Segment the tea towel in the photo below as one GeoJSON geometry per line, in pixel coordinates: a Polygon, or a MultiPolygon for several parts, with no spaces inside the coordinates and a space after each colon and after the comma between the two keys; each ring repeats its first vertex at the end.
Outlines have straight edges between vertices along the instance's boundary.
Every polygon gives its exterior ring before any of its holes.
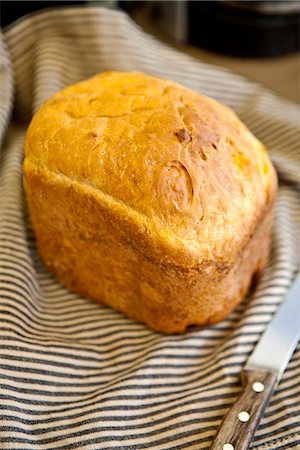
{"type": "MultiPolygon", "coordinates": [[[[47,10],[25,17],[3,30],[0,46],[0,135],[1,139],[0,184],[0,449],[52,449],[194,450],[208,449],[222,419],[241,391],[238,373],[290,288],[300,262],[300,111],[298,106],[277,97],[262,87],[224,69],[205,64],[169,48],[143,32],[125,13],[98,7],[77,6],[47,10]],[[29,220],[22,184],[22,170],[24,135],[32,114],[44,100],[59,89],[104,70],[138,70],[173,80],[214,98],[232,107],[258,138],[264,142],[278,171],[280,181],[270,260],[257,287],[225,321],[208,328],[192,327],[183,335],[166,336],[156,333],[108,308],[91,302],[64,288],[45,268],[39,258],[29,220]]],[[[259,450],[300,449],[300,350],[298,346],[256,432],[250,448],[259,450]]]]}

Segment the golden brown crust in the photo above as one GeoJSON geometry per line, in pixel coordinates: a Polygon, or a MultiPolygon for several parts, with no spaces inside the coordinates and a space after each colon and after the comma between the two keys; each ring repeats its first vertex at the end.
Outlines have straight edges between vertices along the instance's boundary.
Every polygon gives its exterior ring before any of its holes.
{"type": "Polygon", "coordinates": [[[245,294],[254,272],[263,267],[268,251],[271,219],[276,189],[276,175],[264,148],[229,109],[214,101],[173,83],[137,73],[113,73],[103,74],[65,89],[48,100],[33,118],[26,137],[25,184],[31,215],[41,254],[45,262],[65,284],[82,293],[112,306],[160,331],[169,332],[183,331],[188,325],[213,322],[224,318],[245,294]]]}

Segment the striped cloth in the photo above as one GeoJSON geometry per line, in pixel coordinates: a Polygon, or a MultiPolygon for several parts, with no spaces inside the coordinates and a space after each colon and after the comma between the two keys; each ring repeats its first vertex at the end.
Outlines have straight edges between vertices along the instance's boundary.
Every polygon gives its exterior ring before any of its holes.
{"type": "MultiPolygon", "coordinates": [[[[300,151],[299,108],[275,96],[259,86],[229,72],[194,60],[167,47],[144,33],[123,13],[96,7],[71,7],[44,11],[19,21],[4,30],[1,40],[0,81],[0,126],[1,144],[0,191],[0,344],[1,348],[0,391],[0,449],[156,449],[208,449],[223,417],[240,392],[239,371],[288,291],[299,264],[300,246],[300,151]],[[22,167],[24,134],[33,111],[50,95],[65,86],[103,70],[138,70],[175,80],[215,98],[234,108],[251,129],[269,148],[280,177],[280,184],[273,235],[273,246],[270,261],[257,288],[224,322],[208,328],[193,327],[183,335],[167,336],[156,333],[112,310],[92,303],[65,289],[47,272],[38,257],[22,188],[22,167]]],[[[300,449],[300,351],[298,347],[265,413],[251,445],[251,449],[300,449]]]]}

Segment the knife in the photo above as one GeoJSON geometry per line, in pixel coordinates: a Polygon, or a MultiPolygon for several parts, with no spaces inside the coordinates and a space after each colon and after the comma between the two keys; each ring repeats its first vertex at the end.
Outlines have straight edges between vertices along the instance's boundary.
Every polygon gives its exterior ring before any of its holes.
{"type": "Polygon", "coordinates": [[[211,446],[211,450],[247,450],[260,419],[274,391],[279,383],[300,338],[300,272],[287,296],[270,324],[262,336],[250,357],[247,361],[241,373],[241,380],[243,388],[242,393],[226,415],[211,446]]]}

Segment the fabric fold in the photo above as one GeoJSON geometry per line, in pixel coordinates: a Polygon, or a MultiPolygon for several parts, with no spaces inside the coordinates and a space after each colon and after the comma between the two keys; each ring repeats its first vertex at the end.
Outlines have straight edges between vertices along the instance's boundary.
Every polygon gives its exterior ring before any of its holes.
{"type": "MultiPolygon", "coordinates": [[[[248,356],[286,295],[300,264],[300,152],[299,107],[276,96],[260,86],[226,70],[197,61],[166,46],[146,34],[123,13],[98,7],[71,7],[47,10],[28,16],[5,29],[0,42],[0,136],[2,141],[0,156],[0,386],[0,447],[6,449],[156,449],[208,449],[222,419],[240,392],[239,373],[248,356]],[[22,185],[22,169],[24,137],[31,115],[46,98],[63,87],[104,70],[139,70],[173,80],[212,97],[232,107],[255,135],[265,143],[276,166],[280,181],[270,261],[258,285],[224,322],[208,328],[192,327],[184,335],[166,336],[156,333],[108,308],[94,304],[62,287],[45,268],[39,258],[27,211],[22,185]]],[[[263,450],[300,448],[300,350],[299,345],[257,429],[250,448],[263,450]]]]}

